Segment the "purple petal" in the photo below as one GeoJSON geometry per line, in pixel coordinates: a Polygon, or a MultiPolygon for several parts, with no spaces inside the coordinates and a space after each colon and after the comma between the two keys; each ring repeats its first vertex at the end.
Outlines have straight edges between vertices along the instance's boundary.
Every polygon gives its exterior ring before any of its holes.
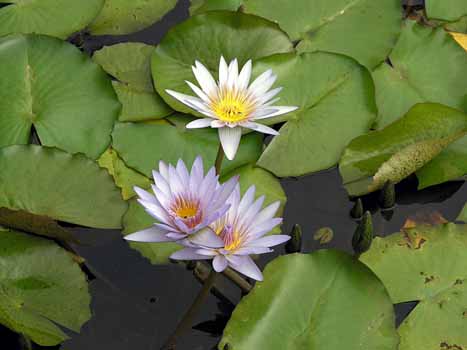
{"type": "Polygon", "coordinates": [[[272,247],[283,243],[288,241],[291,237],[288,235],[272,235],[264,237],[255,240],[248,243],[248,247],[272,247]]]}
{"type": "Polygon", "coordinates": [[[183,249],[173,253],[170,257],[171,259],[178,260],[204,260],[209,259],[205,256],[197,254],[195,249],[191,248],[185,248],[183,249]]]}
{"type": "Polygon", "coordinates": [[[141,188],[137,186],[134,186],[133,188],[137,195],[143,200],[150,203],[155,203],[155,196],[152,194],[141,188]]]}
{"type": "Polygon", "coordinates": [[[220,272],[224,271],[227,267],[228,266],[228,262],[226,258],[222,255],[218,255],[214,257],[213,262],[213,267],[216,272],[220,272]]]}
{"type": "Polygon", "coordinates": [[[184,239],[188,236],[180,233],[174,232],[169,232],[168,234],[167,232],[167,237],[171,238],[173,240],[179,240],[184,239]]]}
{"type": "Polygon", "coordinates": [[[249,247],[244,247],[237,250],[235,252],[236,255],[245,255],[262,254],[269,253],[273,252],[273,250],[267,247],[247,246],[249,247]]]}
{"type": "Polygon", "coordinates": [[[218,236],[216,234],[213,230],[207,227],[197,233],[190,235],[188,238],[191,242],[192,243],[201,247],[216,248],[220,248],[224,246],[224,243],[222,239],[218,236]]]}
{"type": "Polygon", "coordinates": [[[167,236],[167,231],[160,229],[156,227],[150,227],[152,228],[145,229],[125,236],[124,239],[129,241],[142,242],[169,242],[174,240],[167,236]]]}
{"type": "Polygon", "coordinates": [[[241,273],[246,276],[254,279],[258,281],[262,281],[263,277],[260,270],[254,262],[249,256],[226,256],[230,266],[235,270],[241,273]]]}

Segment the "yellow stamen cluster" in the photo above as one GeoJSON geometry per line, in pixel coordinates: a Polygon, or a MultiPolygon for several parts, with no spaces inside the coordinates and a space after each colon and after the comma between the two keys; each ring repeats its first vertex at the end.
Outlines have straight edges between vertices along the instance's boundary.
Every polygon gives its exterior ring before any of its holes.
{"type": "Polygon", "coordinates": [[[177,216],[183,219],[186,219],[194,217],[198,214],[199,204],[197,201],[192,201],[184,199],[179,197],[176,201],[172,207],[175,214],[177,216]]]}
{"type": "Polygon", "coordinates": [[[211,104],[211,108],[221,121],[228,123],[235,123],[247,120],[249,116],[253,110],[253,105],[251,100],[246,93],[242,91],[240,92],[233,90],[222,89],[217,97],[213,101],[211,104]]]}

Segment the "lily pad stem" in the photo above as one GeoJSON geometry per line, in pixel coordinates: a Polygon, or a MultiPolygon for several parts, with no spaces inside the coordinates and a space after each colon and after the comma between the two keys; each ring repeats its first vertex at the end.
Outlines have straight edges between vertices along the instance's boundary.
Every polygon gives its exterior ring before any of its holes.
{"type": "Polygon", "coordinates": [[[224,152],[221,144],[219,144],[219,146],[215,162],[215,166],[216,174],[219,175],[220,175],[222,163],[224,158],[224,152]]]}

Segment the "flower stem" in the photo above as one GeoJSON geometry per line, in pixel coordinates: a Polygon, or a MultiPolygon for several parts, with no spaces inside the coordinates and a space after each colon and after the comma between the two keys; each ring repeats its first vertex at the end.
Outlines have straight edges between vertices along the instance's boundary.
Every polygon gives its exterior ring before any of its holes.
{"type": "Polygon", "coordinates": [[[250,292],[252,288],[252,285],[243,278],[240,275],[230,268],[226,268],[223,272],[224,276],[237,285],[242,291],[242,292],[246,294],[250,292]]]}
{"type": "Polygon", "coordinates": [[[215,166],[216,174],[219,175],[220,175],[222,163],[224,158],[224,152],[221,144],[219,144],[219,146],[215,162],[215,166]]]}
{"type": "Polygon", "coordinates": [[[21,339],[20,337],[21,345],[21,349],[26,350],[31,350],[33,349],[33,345],[32,342],[29,337],[23,334],[21,334],[21,339]]]}
{"type": "Polygon", "coordinates": [[[174,350],[176,347],[176,340],[178,336],[182,335],[185,331],[191,327],[193,319],[200,309],[209,295],[210,291],[213,286],[218,275],[214,270],[211,270],[208,277],[205,282],[201,290],[188,310],[178,325],[174,332],[170,337],[166,343],[162,346],[161,350],[174,350]]]}

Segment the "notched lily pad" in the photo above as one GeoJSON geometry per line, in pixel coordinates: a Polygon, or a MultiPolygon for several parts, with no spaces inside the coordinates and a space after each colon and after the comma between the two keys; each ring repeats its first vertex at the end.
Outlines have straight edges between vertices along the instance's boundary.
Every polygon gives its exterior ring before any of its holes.
{"type": "Polygon", "coordinates": [[[91,317],[90,304],[90,297],[85,275],[73,260],[70,254],[50,240],[40,238],[15,231],[0,231],[0,264],[2,268],[0,272],[0,323],[19,333],[23,333],[39,345],[48,346],[56,345],[69,338],[56,324],[78,332],[83,324],[91,317]]]}
{"type": "Polygon", "coordinates": [[[235,11],[242,5],[242,0],[191,0],[191,4],[189,10],[191,16],[199,14],[205,12],[216,10],[224,10],[235,11]]]}
{"type": "Polygon", "coordinates": [[[0,133],[0,147],[16,144],[28,144],[33,125],[41,143],[46,146],[57,147],[72,153],[83,153],[95,160],[106,149],[110,142],[110,135],[121,108],[110,81],[101,68],[71,44],[51,37],[31,35],[12,35],[0,38],[0,94],[0,133]]]}
{"type": "Polygon", "coordinates": [[[108,35],[129,34],[141,30],[162,18],[166,14],[175,7],[177,0],[171,0],[105,0],[102,10],[97,17],[89,27],[89,31],[94,35],[108,35]]]}
{"type": "Polygon", "coordinates": [[[463,16],[467,15],[467,2],[463,0],[446,0],[442,1],[436,0],[425,0],[425,7],[427,15],[430,19],[435,19],[449,21],[454,21],[458,19],[463,16]]]}
{"type": "Polygon", "coordinates": [[[448,146],[455,141],[462,138],[467,130],[467,115],[454,109],[438,104],[425,103],[416,105],[402,118],[391,124],[382,130],[363,135],[353,140],[347,147],[340,161],[339,168],[346,188],[350,195],[362,195],[382,188],[385,182],[389,181],[396,183],[415,172],[436,157],[448,146]]]}
{"type": "Polygon", "coordinates": [[[13,210],[21,210],[38,216],[42,216],[52,219],[97,228],[120,228],[122,216],[126,210],[126,205],[114,184],[111,177],[93,161],[80,154],[74,155],[52,148],[31,145],[27,146],[11,146],[0,149],[0,206],[13,210]]]}
{"type": "Polygon", "coordinates": [[[267,349],[274,350],[299,350],[310,349],[339,350],[343,349],[352,350],[396,350],[398,343],[398,337],[395,327],[393,306],[383,285],[371,271],[352,257],[344,253],[330,250],[321,250],[311,254],[293,254],[282,256],[268,264],[264,272],[264,282],[259,282],[249,294],[243,298],[234,311],[228,323],[218,348],[222,350],[227,343],[235,350],[267,349]]]}

